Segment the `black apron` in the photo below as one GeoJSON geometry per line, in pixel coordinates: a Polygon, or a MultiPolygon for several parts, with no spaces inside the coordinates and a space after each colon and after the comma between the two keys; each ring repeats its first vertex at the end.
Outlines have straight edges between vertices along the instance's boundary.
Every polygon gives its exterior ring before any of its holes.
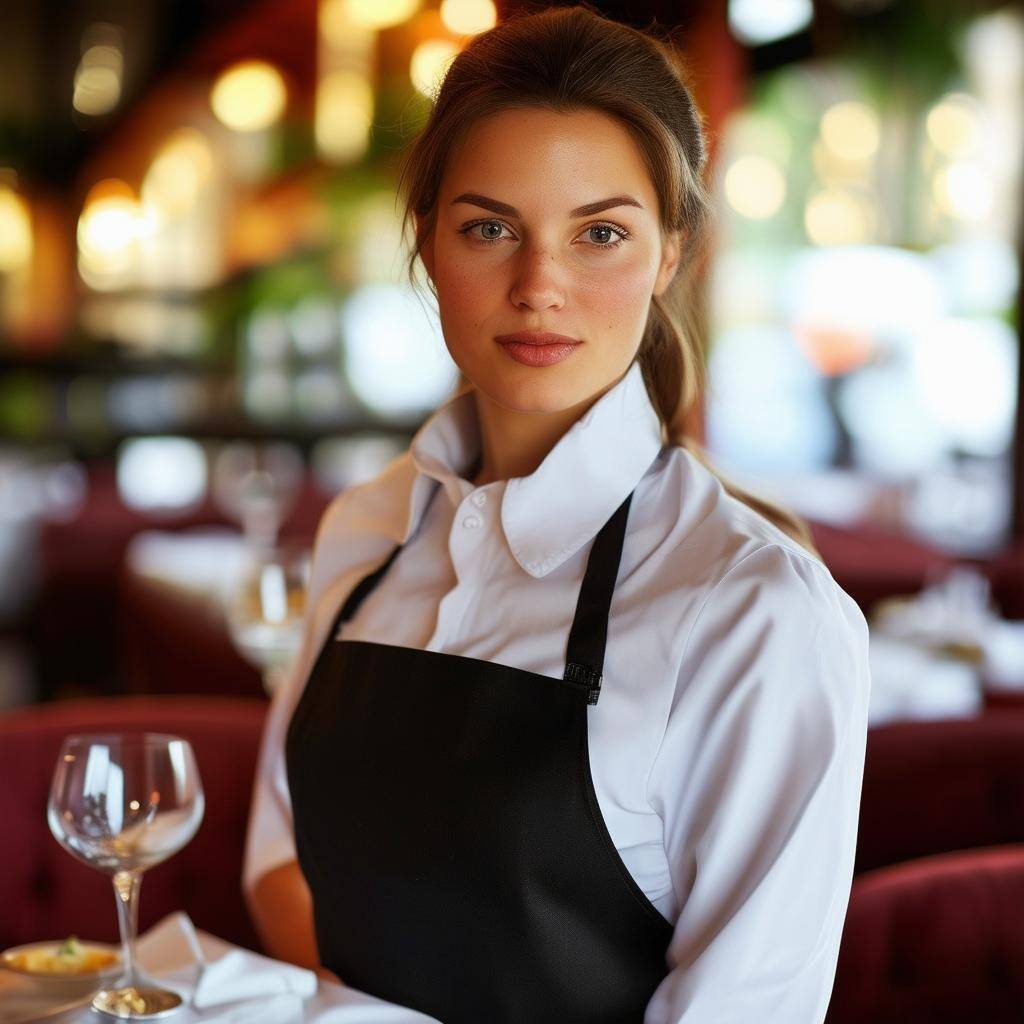
{"type": "Polygon", "coordinates": [[[564,680],[477,659],[367,641],[335,640],[338,630],[387,570],[402,546],[355,587],[337,616],[289,725],[286,760],[299,863],[313,895],[316,934],[322,963],[349,985],[381,998],[428,1014],[448,1024],[641,1024],[647,1003],[668,970],[666,952],[674,930],[627,872],[601,816],[589,765],[587,711],[600,694],[609,609],[617,576],[631,494],[604,525],[592,544],[567,645],[564,680]]]}

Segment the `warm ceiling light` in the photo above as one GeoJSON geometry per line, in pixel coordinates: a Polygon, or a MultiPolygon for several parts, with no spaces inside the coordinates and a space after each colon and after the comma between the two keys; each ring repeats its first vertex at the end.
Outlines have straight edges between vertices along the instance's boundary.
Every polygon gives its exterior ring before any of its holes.
{"type": "Polygon", "coordinates": [[[832,105],[822,116],[820,129],[822,140],[829,149],[843,159],[854,162],[866,161],[874,157],[880,146],[880,128],[878,116],[872,108],[865,103],[854,101],[844,101],[832,105]]]}
{"type": "Polygon", "coordinates": [[[979,106],[976,100],[964,93],[953,93],[944,97],[931,108],[926,120],[926,129],[929,139],[935,147],[948,156],[957,157],[970,153],[976,149],[983,136],[979,106]]]}
{"type": "Polygon", "coordinates": [[[79,219],[77,235],[80,250],[84,253],[104,254],[124,250],[134,242],[138,235],[138,204],[126,197],[109,196],[98,200],[85,207],[79,219]]]}
{"type": "Polygon", "coordinates": [[[283,78],[276,68],[263,61],[251,60],[238,63],[224,71],[215,82],[210,97],[211,107],[220,121],[233,130],[243,132],[264,130],[274,124],[280,117],[285,107],[287,92],[283,78]]]}
{"type": "Polygon", "coordinates": [[[818,191],[807,201],[804,212],[804,227],[809,240],[816,245],[824,246],[861,244],[869,241],[876,227],[873,208],[865,198],[848,190],[837,187],[830,187],[818,191]]]}
{"type": "Polygon", "coordinates": [[[440,39],[423,41],[413,51],[410,61],[410,78],[414,87],[422,94],[430,98],[434,97],[448,66],[458,52],[458,48],[454,42],[440,39]]]}
{"type": "Polygon", "coordinates": [[[209,143],[203,134],[195,129],[186,127],[175,132],[163,146],[150,166],[143,181],[141,192],[144,201],[165,213],[172,214],[185,213],[193,207],[203,187],[211,180],[213,172],[213,156],[209,143]]]}
{"type": "Polygon", "coordinates": [[[778,164],[770,158],[754,154],[738,157],[729,167],[724,178],[724,190],[727,201],[739,214],[750,219],[759,220],[770,218],[780,210],[786,197],[786,180],[778,164]]]}
{"type": "Polygon", "coordinates": [[[497,21],[497,12],[493,0],[443,0],[440,7],[440,16],[446,27],[457,34],[472,35],[493,28],[497,21]]]}
{"type": "Polygon", "coordinates": [[[379,29],[396,25],[408,19],[419,9],[421,0],[346,0],[346,9],[350,19],[357,24],[369,28],[379,29]]]}
{"type": "Polygon", "coordinates": [[[990,214],[994,201],[994,187],[991,175],[987,168],[975,161],[962,160],[954,162],[934,176],[932,187],[933,198],[941,211],[947,215],[965,221],[982,221],[990,214]]]}
{"type": "Polygon", "coordinates": [[[26,265],[31,258],[32,246],[32,226],[28,206],[23,197],[7,186],[0,185],[0,273],[13,271],[26,265]]]}
{"type": "Polygon", "coordinates": [[[116,26],[104,23],[94,25],[85,33],[82,56],[76,69],[74,79],[73,107],[80,113],[90,116],[100,116],[113,110],[121,99],[124,58],[122,48],[123,35],[116,26]]]}
{"type": "Polygon", "coordinates": [[[354,71],[339,70],[326,75],[320,82],[317,89],[314,132],[318,149],[326,157],[336,163],[355,161],[364,154],[368,145],[368,137],[374,109],[374,95],[371,85],[364,75],[354,71]]]}

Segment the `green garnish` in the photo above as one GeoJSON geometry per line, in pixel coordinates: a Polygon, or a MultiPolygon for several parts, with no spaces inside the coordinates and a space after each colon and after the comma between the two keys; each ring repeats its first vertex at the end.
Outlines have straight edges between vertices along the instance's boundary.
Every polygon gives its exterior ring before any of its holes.
{"type": "Polygon", "coordinates": [[[72,935],[65,940],[59,948],[56,955],[60,957],[77,958],[81,957],[83,951],[79,942],[76,936],[72,935]]]}

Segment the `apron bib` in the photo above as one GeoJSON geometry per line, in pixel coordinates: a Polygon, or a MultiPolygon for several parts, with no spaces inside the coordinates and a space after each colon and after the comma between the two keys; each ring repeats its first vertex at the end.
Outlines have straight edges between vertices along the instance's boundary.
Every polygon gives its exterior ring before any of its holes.
{"type": "Polygon", "coordinates": [[[349,986],[426,1013],[448,1024],[639,1024],[654,990],[668,972],[666,951],[674,929],[640,889],[618,854],[601,814],[590,769],[586,708],[599,697],[609,612],[632,494],[603,526],[591,548],[568,641],[564,680],[477,659],[366,641],[334,640],[338,630],[385,573],[402,546],[354,589],[337,615],[288,727],[286,760],[299,862],[313,896],[316,933],[322,962],[349,986]]]}

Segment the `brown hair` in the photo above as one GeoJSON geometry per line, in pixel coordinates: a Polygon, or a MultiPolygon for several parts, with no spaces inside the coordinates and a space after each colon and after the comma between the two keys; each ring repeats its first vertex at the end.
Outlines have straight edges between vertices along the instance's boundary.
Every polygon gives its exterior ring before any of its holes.
{"type": "Polygon", "coordinates": [[[754,509],[817,555],[807,523],[792,512],[736,486],[712,466],[702,446],[686,434],[685,424],[706,386],[700,306],[712,202],[704,177],[707,154],[704,126],[688,86],[687,75],[671,42],[615,21],[584,4],[520,14],[471,39],[448,68],[425,125],[404,156],[397,189],[404,200],[403,228],[419,219],[407,270],[415,286],[415,262],[436,224],[437,201],[443,175],[451,155],[477,120],[509,108],[542,107],[561,112],[591,108],[618,119],[633,137],[659,196],[662,234],[681,231],[680,270],[662,295],[653,297],[637,356],[650,399],[661,421],[666,442],[684,447],[720,479],[727,492],[754,509]]]}

